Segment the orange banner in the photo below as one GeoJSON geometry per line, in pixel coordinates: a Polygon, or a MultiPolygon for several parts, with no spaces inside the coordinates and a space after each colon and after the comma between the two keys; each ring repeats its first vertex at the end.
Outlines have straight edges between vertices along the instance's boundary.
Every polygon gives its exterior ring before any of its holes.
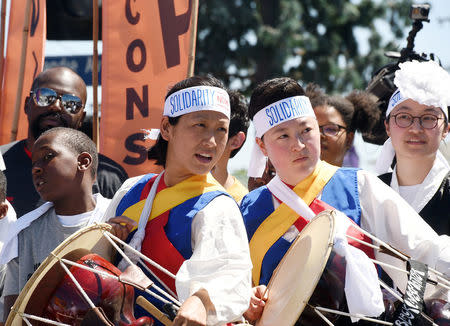
{"type": "Polygon", "coordinates": [[[147,149],[153,142],[144,141],[144,133],[141,129],[159,128],[165,96],[169,88],[177,82],[187,77],[189,56],[195,44],[195,24],[198,2],[194,0],[160,0],[156,1],[140,0],[103,0],[102,5],[103,24],[102,29],[103,41],[102,64],[102,96],[100,134],[100,151],[121,164],[131,176],[155,171],[155,167],[147,160],[147,149]]]}
{"type": "Polygon", "coordinates": [[[15,0],[11,2],[9,21],[9,25],[6,57],[4,63],[3,85],[0,112],[0,144],[10,143],[18,91],[22,93],[18,105],[18,128],[17,139],[22,139],[27,137],[28,125],[27,118],[24,112],[24,102],[29,93],[34,78],[42,71],[44,63],[44,51],[46,36],[46,0],[15,0]],[[19,75],[22,58],[25,54],[25,60],[23,84],[19,91],[19,75]],[[24,36],[25,18],[27,11],[29,14],[29,20],[27,28],[26,52],[22,51],[24,43],[23,40],[24,36]]]}

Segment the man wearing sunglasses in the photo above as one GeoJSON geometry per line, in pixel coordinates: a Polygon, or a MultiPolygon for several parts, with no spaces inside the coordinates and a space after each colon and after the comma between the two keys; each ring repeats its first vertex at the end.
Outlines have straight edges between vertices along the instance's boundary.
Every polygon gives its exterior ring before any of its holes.
{"type": "MultiPolygon", "coordinates": [[[[35,141],[44,131],[56,127],[67,127],[75,129],[80,129],[86,114],[84,108],[86,101],[86,86],[82,78],[69,68],[63,67],[55,67],[40,73],[33,82],[29,96],[25,100],[24,109],[28,119],[28,135],[26,139],[0,146],[6,165],[5,175],[8,181],[7,197],[16,211],[18,218],[41,204],[39,196],[33,186],[31,172],[31,149],[35,141]]],[[[104,197],[111,198],[121,185],[128,177],[124,169],[119,164],[99,153],[99,161],[97,181],[93,188],[94,192],[100,192],[104,197]]]]}

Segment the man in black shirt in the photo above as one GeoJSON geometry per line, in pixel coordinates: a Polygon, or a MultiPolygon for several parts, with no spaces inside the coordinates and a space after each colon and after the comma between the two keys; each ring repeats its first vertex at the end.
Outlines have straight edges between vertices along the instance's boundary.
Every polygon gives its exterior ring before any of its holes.
{"type": "MultiPolygon", "coordinates": [[[[30,94],[25,101],[25,112],[28,118],[28,135],[26,139],[0,146],[0,150],[3,155],[6,167],[5,174],[8,180],[7,197],[19,217],[34,209],[40,205],[40,198],[33,185],[31,174],[31,149],[36,139],[46,130],[59,126],[80,129],[86,114],[84,108],[86,101],[86,86],[82,78],[69,68],[63,67],[54,67],[39,74],[33,82],[30,94]]],[[[111,198],[121,185],[128,177],[124,169],[118,164],[100,153],[97,181],[93,188],[94,192],[100,192],[104,197],[111,198]]]]}

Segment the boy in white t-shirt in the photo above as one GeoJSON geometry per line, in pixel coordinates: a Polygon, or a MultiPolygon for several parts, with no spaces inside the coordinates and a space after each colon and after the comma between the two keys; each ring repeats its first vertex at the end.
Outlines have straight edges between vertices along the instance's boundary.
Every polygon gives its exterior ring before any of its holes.
{"type": "Polygon", "coordinates": [[[46,203],[36,209],[21,217],[15,224],[14,229],[3,249],[2,255],[12,259],[7,263],[4,292],[5,304],[5,320],[13,303],[29,278],[51,251],[70,235],[80,229],[90,224],[103,221],[103,215],[110,201],[97,194],[92,194],[92,186],[95,180],[98,161],[98,156],[95,144],[83,133],[74,129],[57,127],[49,130],[42,134],[34,144],[32,154],[32,173],[34,186],[46,203]],[[14,241],[18,241],[18,246],[14,245],[14,241]]]}

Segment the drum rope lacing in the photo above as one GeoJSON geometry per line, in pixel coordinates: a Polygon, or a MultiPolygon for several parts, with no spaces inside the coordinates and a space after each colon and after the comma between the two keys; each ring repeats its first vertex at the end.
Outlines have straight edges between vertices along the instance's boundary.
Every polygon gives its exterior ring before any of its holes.
{"type": "MultiPolygon", "coordinates": [[[[380,244],[379,246],[375,245],[349,235],[345,235],[350,239],[354,240],[371,248],[380,251],[386,250],[390,251],[394,256],[403,261],[409,260],[407,256],[401,253],[386,243],[355,225],[351,223],[351,226],[366,235],[372,240],[380,244]]],[[[326,312],[349,317],[355,317],[364,320],[384,325],[393,325],[393,323],[375,319],[359,314],[352,314],[333,309],[326,308],[318,306],[312,306],[311,304],[307,303],[317,314],[320,317],[330,326],[335,325],[321,312],[326,312]]],[[[433,285],[442,287],[447,290],[450,290],[450,281],[441,273],[434,269],[429,267],[429,270],[434,273],[439,280],[444,283],[440,283],[428,278],[427,282],[433,285]]],[[[374,263],[409,275],[409,271],[400,268],[390,264],[374,259],[369,259],[374,263]]],[[[393,290],[380,279],[378,283],[397,299],[403,302],[404,300],[393,290]]],[[[434,326],[439,326],[432,321],[430,317],[421,311],[421,315],[434,326]]]]}
{"type": "MultiPolygon", "coordinates": [[[[52,253],[50,255],[57,259],[61,266],[73,282],[85,301],[92,309],[96,308],[94,304],[67,266],[74,266],[102,276],[112,278],[120,282],[124,282],[117,276],[104,271],[95,269],[64,258],[58,257],[52,253]]],[[[127,262],[130,265],[135,265],[119,246],[116,244],[118,243],[122,245],[132,252],[141,259],[153,266],[162,272],[175,279],[175,275],[169,271],[130,246],[119,238],[107,231],[102,231],[102,234],[108,241],[127,262]]],[[[151,285],[146,288],[141,290],[165,304],[171,304],[177,312],[182,303],[171,294],[166,292],[151,281],[151,285]],[[151,287],[162,295],[160,295],[150,290],[151,287]]],[[[12,309],[14,312],[18,314],[27,325],[32,325],[29,319],[53,325],[64,326],[70,326],[70,325],[39,316],[32,315],[12,309]]],[[[153,274],[146,264],[142,263],[141,264],[144,268],[153,274]]],[[[131,285],[135,287],[132,283],[131,285]]]]}

